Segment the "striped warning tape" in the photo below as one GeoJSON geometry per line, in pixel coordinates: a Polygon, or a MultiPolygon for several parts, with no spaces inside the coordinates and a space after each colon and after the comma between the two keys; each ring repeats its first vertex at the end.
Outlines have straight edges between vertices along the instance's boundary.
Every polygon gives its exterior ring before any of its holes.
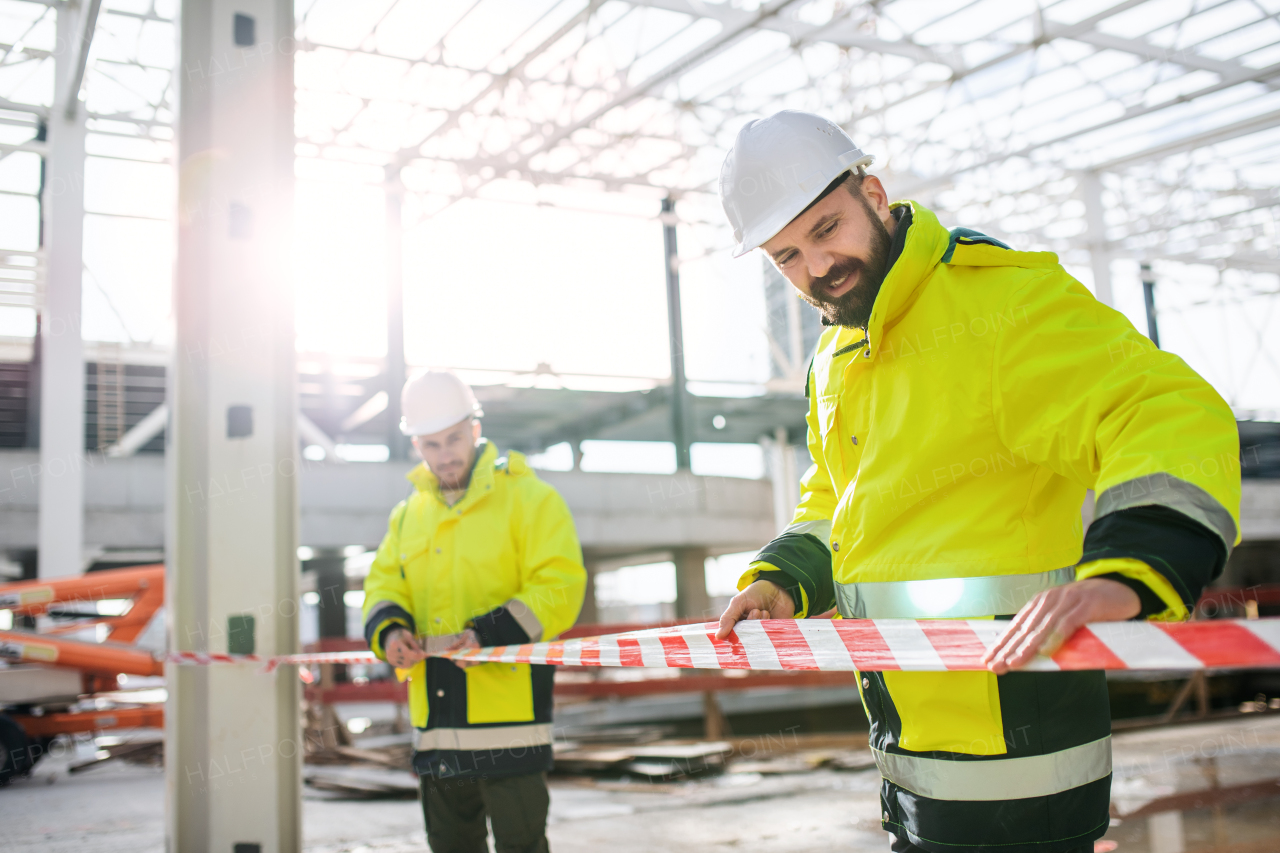
{"type": "MultiPolygon", "coordinates": [[[[441,653],[435,656],[478,662],[553,664],[588,666],[719,669],[858,671],[904,670],[931,671],[982,670],[981,657],[998,639],[1009,623],[990,620],[811,620],[742,621],[725,641],[715,639],[716,623],[682,625],[587,638],[441,653]]],[[[1037,658],[1023,670],[1189,670],[1223,668],[1280,668],[1280,619],[1216,620],[1182,623],[1125,622],[1092,624],[1080,630],[1051,655],[1037,658]]],[[[179,664],[264,663],[268,671],[285,664],[374,663],[377,659],[368,651],[263,657],[177,652],[162,656],[165,661],[179,664]]]]}
{"type": "MultiPolygon", "coordinates": [[[[1009,623],[990,620],[812,620],[743,621],[726,640],[715,640],[716,623],[676,626],[601,637],[453,652],[450,657],[474,661],[520,662],[596,666],[633,666],[714,669],[861,671],[900,670],[939,671],[982,670],[981,656],[997,641],[1009,623]]],[[[1039,657],[1022,669],[1036,671],[1096,669],[1190,670],[1212,668],[1280,667],[1280,619],[1220,620],[1184,623],[1123,622],[1094,624],[1081,629],[1049,657],[1039,657]]]]}

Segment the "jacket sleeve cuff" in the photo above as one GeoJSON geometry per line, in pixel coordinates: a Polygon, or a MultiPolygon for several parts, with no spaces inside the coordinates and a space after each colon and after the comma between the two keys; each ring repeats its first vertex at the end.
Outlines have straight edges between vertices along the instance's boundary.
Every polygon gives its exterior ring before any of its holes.
{"type": "Polygon", "coordinates": [[[748,584],[757,580],[767,580],[782,588],[789,597],[793,603],[794,619],[808,618],[808,600],[800,583],[784,572],[764,562],[753,563],[749,574],[753,575],[748,584]]]}
{"type": "Polygon", "coordinates": [[[416,633],[415,620],[404,608],[390,602],[382,602],[372,608],[364,626],[364,636],[372,652],[380,659],[385,660],[385,640],[391,629],[402,627],[416,633]]]}
{"type": "MultiPolygon", "coordinates": [[[[519,609],[532,616],[532,611],[522,602],[514,600],[472,620],[472,626],[482,646],[520,645],[536,641],[525,628],[515,611],[519,609]]],[[[540,625],[536,632],[541,635],[540,625]]]]}
{"type": "Polygon", "coordinates": [[[805,618],[806,614],[825,612],[835,605],[835,597],[832,570],[831,553],[824,542],[812,533],[784,532],[763,548],[757,555],[752,565],[767,564],[768,568],[785,574],[792,583],[778,585],[788,588],[794,584],[799,586],[801,597],[792,597],[797,607],[797,618],[805,618]]]}
{"type": "Polygon", "coordinates": [[[1221,574],[1226,562],[1226,548],[1217,534],[1189,516],[1165,506],[1136,506],[1113,512],[1094,521],[1084,538],[1084,554],[1076,571],[1076,580],[1111,573],[1119,574],[1142,583],[1167,605],[1166,610],[1154,615],[1155,619],[1186,619],[1206,587],[1221,574]],[[1099,561],[1111,565],[1095,566],[1099,561]]]}
{"type": "Polygon", "coordinates": [[[1086,534],[1082,559],[1077,569],[1077,580],[1114,573],[1144,586],[1165,606],[1155,613],[1147,613],[1148,606],[1155,608],[1156,604],[1139,593],[1145,617],[1162,620],[1187,619],[1206,586],[1221,573],[1226,560],[1226,550],[1221,538],[1200,523],[1177,511],[1161,506],[1140,506],[1117,511],[1094,521],[1086,534]]]}
{"type": "Polygon", "coordinates": [[[1096,561],[1077,568],[1077,580],[1100,578],[1117,582],[1132,589],[1140,600],[1141,610],[1134,618],[1140,620],[1153,619],[1157,621],[1179,621],[1187,617],[1187,611],[1180,598],[1169,583],[1156,571],[1140,561],[1112,559],[1096,561]]]}

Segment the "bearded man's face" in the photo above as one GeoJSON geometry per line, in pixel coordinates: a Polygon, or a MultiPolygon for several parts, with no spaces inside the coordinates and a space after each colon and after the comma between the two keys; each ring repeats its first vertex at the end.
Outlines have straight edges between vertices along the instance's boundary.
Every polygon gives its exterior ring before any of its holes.
{"type": "Polygon", "coordinates": [[[886,224],[890,221],[887,197],[878,179],[867,176],[860,187],[847,185],[837,188],[794,219],[780,232],[762,246],[778,267],[805,300],[816,307],[831,324],[850,327],[865,327],[888,268],[888,259],[892,236],[886,224]]]}

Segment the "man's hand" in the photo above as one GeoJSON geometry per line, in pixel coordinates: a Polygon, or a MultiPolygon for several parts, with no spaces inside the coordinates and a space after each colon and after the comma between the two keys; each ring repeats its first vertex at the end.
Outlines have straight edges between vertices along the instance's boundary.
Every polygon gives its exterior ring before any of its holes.
{"type": "Polygon", "coordinates": [[[391,632],[386,641],[384,649],[386,660],[397,669],[408,669],[427,656],[425,651],[410,631],[404,627],[391,632]]]}
{"type": "Polygon", "coordinates": [[[774,618],[793,618],[795,611],[794,603],[787,592],[777,585],[768,580],[757,580],[735,595],[720,618],[716,639],[726,639],[736,623],[741,620],[756,620],[774,618]]]}
{"type": "MultiPolygon", "coordinates": [[[[447,651],[453,651],[462,649],[477,648],[482,648],[474,629],[466,629],[457,637],[459,638],[448,646],[447,651]]],[[[479,661],[469,661],[457,659],[453,659],[453,663],[457,666],[464,669],[482,662],[479,661]]]]}
{"type": "Polygon", "coordinates": [[[1037,653],[1052,654],[1081,626],[1094,622],[1124,621],[1138,615],[1142,609],[1138,594],[1123,584],[1103,578],[1091,578],[1055,587],[1039,594],[1021,609],[999,640],[983,657],[983,662],[991,672],[1000,675],[1029,663],[1037,653]]]}

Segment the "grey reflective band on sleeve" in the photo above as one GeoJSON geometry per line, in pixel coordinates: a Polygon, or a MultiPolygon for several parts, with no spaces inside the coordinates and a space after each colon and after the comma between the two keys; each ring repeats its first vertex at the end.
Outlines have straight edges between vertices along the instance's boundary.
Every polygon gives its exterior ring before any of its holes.
{"type": "Polygon", "coordinates": [[[973,618],[1015,614],[1038,593],[1075,580],[1075,567],[1068,567],[1041,573],[887,582],[835,584],[837,606],[843,618],[973,618]]]}
{"type": "Polygon", "coordinates": [[[828,519],[823,519],[811,521],[794,523],[783,530],[780,535],[791,533],[800,535],[809,534],[813,535],[829,548],[832,529],[832,521],[828,519]]]}
{"type": "Polygon", "coordinates": [[[972,760],[934,759],[872,750],[883,778],[915,794],[932,799],[948,801],[1004,801],[1046,796],[1064,792],[1104,778],[1112,772],[1111,740],[1109,736],[1098,740],[1048,754],[1018,758],[999,758],[972,760]]]}
{"type": "Polygon", "coordinates": [[[502,605],[513,617],[529,637],[529,642],[538,642],[542,640],[543,627],[537,617],[526,603],[517,599],[512,599],[502,605]]]}
{"type": "Polygon", "coordinates": [[[515,749],[552,743],[552,724],[524,724],[522,725],[473,727],[461,728],[436,728],[416,731],[415,747],[418,751],[437,750],[461,750],[465,751],[515,749]]]}
{"type": "Polygon", "coordinates": [[[1198,522],[1216,533],[1223,539],[1228,557],[1233,550],[1237,533],[1236,523],[1230,512],[1216,499],[1200,487],[1166,473],[1157,473],[1133,479],[1110,487],[1096,497],[1094,520],[1112,513],[1137,506],[1164,506],[1179,512],[1198,522]]]}

